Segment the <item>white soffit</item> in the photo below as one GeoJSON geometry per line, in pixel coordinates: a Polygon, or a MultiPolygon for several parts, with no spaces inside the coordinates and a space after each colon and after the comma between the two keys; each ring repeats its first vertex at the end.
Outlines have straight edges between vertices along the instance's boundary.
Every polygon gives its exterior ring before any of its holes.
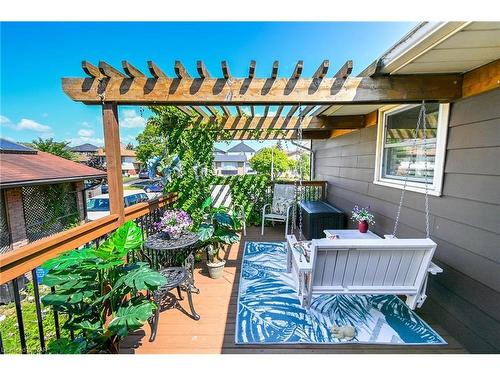
{"type": "Polygon", "coordinates": [[[382,72],[393,74],[412,74],[435,73],[463,73],[489,63],[500,58],[500,22],[472,22],[462,26],[458,26],[448,36],[443,38],[423,52],[409,60],[401,64],[404,60],[399,60],[400,64],[396,64],[397,61],[391,62],[384,66],[382,72]]]}
{"type": "Polygon", "coordinates": [[[322,115],[331,116],[359,115],[367,114],[376,110],[383,106],[381,105],[364,105],[341,105],[331,106],[322,113],[322,115]]]}

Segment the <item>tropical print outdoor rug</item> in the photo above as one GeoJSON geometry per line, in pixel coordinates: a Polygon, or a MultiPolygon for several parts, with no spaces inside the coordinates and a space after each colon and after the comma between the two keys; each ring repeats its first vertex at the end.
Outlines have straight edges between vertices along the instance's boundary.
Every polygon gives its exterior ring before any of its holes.
{"type": "Polygon", "coordinates": [[[347,343],[411,345],[433,345],[446,343],[433,329],[412,311],[399,298],[389,295],[376,296],[346,295],[322,295],[314,298],[309,312],[302,308],[295,290],[292,276],[286,272],[286,249],[283,243],[247,242],[245,246],[239,290],[236,335],[236,344],[290,344],[299,343],[332,344],[347,343]],[[356,337],[350,341],[333,337],[331,330],[334,323],[338,326],[350,325],[356,328],[356,337]]]}

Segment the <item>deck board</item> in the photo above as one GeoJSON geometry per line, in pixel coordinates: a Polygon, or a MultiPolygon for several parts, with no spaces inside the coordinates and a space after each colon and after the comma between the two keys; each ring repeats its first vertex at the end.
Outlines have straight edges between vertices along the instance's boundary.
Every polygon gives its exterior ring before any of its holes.
{"type": "MultiPolygon", "coordinates": [[[[121,353],[152,354],[168,354],[191,353],[207,354],[212,353],[244,354],[257,353],[361,353],[467,353],[463,346],[430,317],[422,313],[418,314],[426,321],[447,341],[449,345],[437,346],[404,346],[357,344],[324,345],[302,344],[264,345],[236,345],[234,339],[236,320],[236,309],[242,253],[245,241],[284,241],[284,231],[283,226],[266,228],[266,234],[263,238],[260,234],[260,228],[252,227],[248,228],[247,235],[241,242],[232,246],[226,255],[226,265],[223,278],[216,280],[210,279],[201,264],[195,270],[195,283],[200,290],[200,294],[194,294],[193,298],[196,309],[201,317],[199,321],[192,320],[180,311],[175,309],[165,311],[161,313],[156,340],[149,343],[150,330],[148,325],[137,331],[123,341],[121,345],[121,353]]],[[[185,309],[189,311],[187,299],[180,302],[185,309]]]]}

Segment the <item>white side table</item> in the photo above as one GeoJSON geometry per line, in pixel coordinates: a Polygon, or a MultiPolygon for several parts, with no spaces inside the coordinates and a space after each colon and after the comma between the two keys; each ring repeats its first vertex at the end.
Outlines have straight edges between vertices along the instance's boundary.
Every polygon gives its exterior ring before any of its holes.
{"type": "Polygon", "coordinates": [[[324,230],[326,237],[334,235],[338,235],[340,240],[341,239],[380,239],[380,237],[374,233],[370,231],[365,232],[367,233],[362,233],[358,230],[354,229],[355,230],[347,230],[343,229],[343,230],[332,229],[330,230],[324,230]]]}

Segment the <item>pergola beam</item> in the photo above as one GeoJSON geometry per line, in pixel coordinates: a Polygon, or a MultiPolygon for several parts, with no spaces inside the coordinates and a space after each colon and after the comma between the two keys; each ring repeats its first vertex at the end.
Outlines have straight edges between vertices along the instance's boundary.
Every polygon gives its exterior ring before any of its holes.
{"type": "MultiPolygon", "coordinates": [[[[241,131],[234,132],[228,136],[227,134],[221,134],[217,136],[217,140],[253,140],[257,139],[262,140],[298,140],[298,132],[293,130],[281,131],[267,131],[265,130],[259,131],[239,130],[241,131]]],[[[329,130],[324,131],[320,131],[310,132],[307,131],[303,132],[303,139],[326,139],[332,136],[333,132],[329,130]]],[[[352,130],[347,130],[348,133],[352,130]]]]}
{"type": "MultiPolygon", "coordinates": [[[[320,131],[338,129],[357,129],[367,127],[371,119],[370,114],[365,115],[329,116],[313,117],[309,116],[303,117],[301,123],[299,116],[289,116],[285,117],[281,116],[269,117],[264,116],[248,117],[229,116],[223,119],[221,124],[222,128],[221,130],[233,132],[233,131],[252,130],[268,130],[272,131],[283,130],[296,130],[300,127],[306,131],[320,131]]],[[[194,127],[197,125],[191,125],[194,127]]]]}
{"type": "Polygon", "coordinates": [[[179,78],[160,78],[156,79],[144,77],[129,78],[106,65],[100,64],[100,71],[109,78],[102,85],[96,78],[63,78],[62,83],[64,92],[74,100],[90,104],[101,104],[103,95],[109,101],[122,105],[298,105],[368,104],[389,103],[414,103],[422,100],[448,102],[460,98],[462,94],[462,74],[400,75],[371,77],[323,78],[319,84],[317,79],[288,79],[278,78],[274,80],[256,78],[250,79],[232,79],[230,86],[225,80],[212,78],[198,79],[191,79],[180,62],[176,62],[176,73],[179,78]]]}

